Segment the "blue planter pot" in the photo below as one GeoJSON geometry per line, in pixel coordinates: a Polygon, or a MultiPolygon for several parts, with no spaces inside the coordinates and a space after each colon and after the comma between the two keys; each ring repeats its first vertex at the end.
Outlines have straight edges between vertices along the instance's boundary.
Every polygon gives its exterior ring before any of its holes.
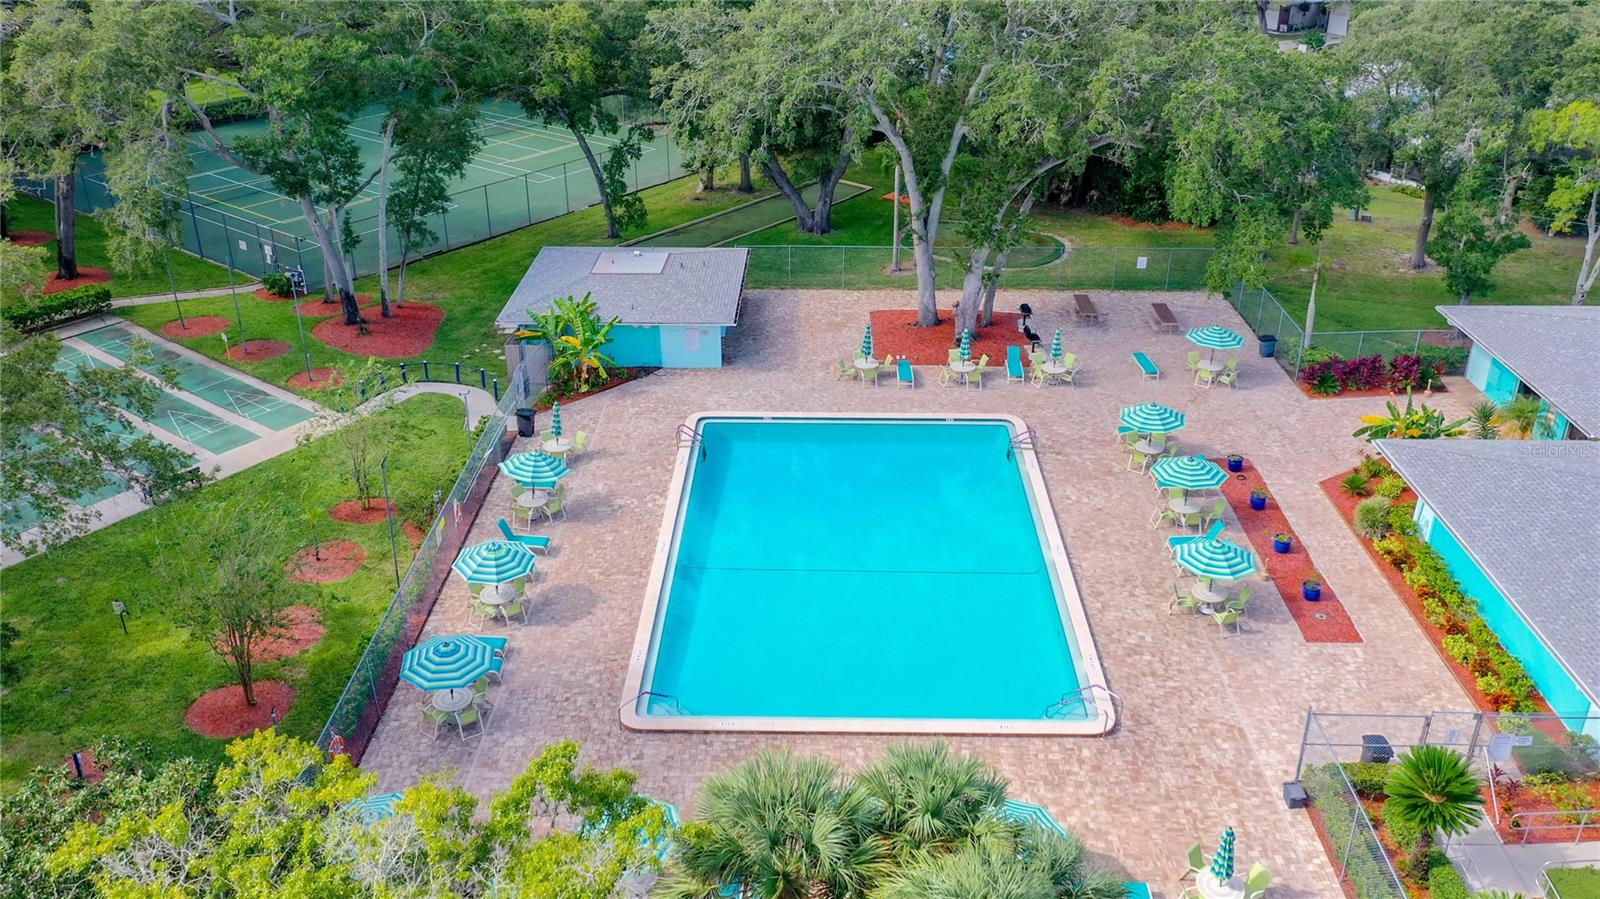
{"type": "Polygon", "coordinates": [[[1227,470],[1234,473],[1241,472],[1243,467],[1243,459],[1241,458],[1237,459],[1229,458],[1226,463],[1227,470]]]}
{"type": "Polygon", "coordinates": [[[1307,601],[1320,601],[1322,594],[1322,589],[1320,586],[1313,588],[1302,584],[1302,597],[1307,601]]]}
{"type": "Polygon", "coordinates": [[[1249,501],[1250,509],[1257,511],[1261,511],[1266,508],[1267,500],[1265,497],[1250,496],[1249,501]]]}
{"type": "Polygon", "coordinates": [[[1286,539],[1282,539],[1274,538],[1273,548],[1276,553],[1285,554],[1291,552],[1293,546],[1293,542],[1292,538],[1286,539]]]}

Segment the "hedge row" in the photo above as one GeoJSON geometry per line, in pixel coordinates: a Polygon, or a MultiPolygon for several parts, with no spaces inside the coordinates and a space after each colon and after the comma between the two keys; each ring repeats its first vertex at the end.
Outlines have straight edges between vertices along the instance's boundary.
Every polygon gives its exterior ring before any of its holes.
{"type": "Polygon", "coordinates": [[[1349,793],[1339,772],[1341,766],[1336,762],[1305,769],[1302,782],[1314,806],[1321,814],[1321,822],[1329,843],[1341,857],[1335,860],[1342,864],[1358,899],[1399,899],[1404,895],[1397,888],[1388,866],[1383,848],[1368,830],[1369,822],[1357,798],[1349,793]],[[1348,847],[1349,857],[1342,857],[1348,847]]]}
{"type": "Polygon", "coordinates": [[[111,291],[106,285],[87,285],[43,296],[38,302],[29,306],[0,309],[0,319],[10,326],[22,331],[37,330],[80,317],[105,311],[111,307],[111,291]]]}
{"type": "Polygon", "coordinates": [[[1469,670],[1476,680],[1475,685],[1497,711],[1529,712],[1538,709],[1537,691],[1525,669],[1504,647],[1478,611],[1474,600],[1464,592],[1439,553],[1417,536],[1411,518],[1415,503],[1397,503],[1388,512],[1393,533],[1372,542],[1383,559],[1398,568],[1420,602],[1427,620],[1442,631],[1444,652],[1469,670]]]}
{"type": "Polygon", "coordinates": [[[1388,389],[1397,392],[1423,388],[1436,383],[1444,370],[1440,365],[1425,361],[1421,355],[1401,354],[1387,360],[1381,353],[1349,359],[1321,351],[1308,351],[1303,361],[1299,379],[1314,392],[1323,395],[1332,395],[1348,390],[1388,389]]]}

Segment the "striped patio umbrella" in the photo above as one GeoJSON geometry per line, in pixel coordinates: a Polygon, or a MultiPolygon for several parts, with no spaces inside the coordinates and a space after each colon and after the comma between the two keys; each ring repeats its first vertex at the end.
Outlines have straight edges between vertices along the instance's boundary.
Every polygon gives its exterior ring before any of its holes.
{"type": "Polygon", "coordinates": [[[550,487],[571,472],[564,460],[557,456],[542,452],[523,452],[514,454],[499,464],[501,472],[524,487],[550,487]]]}
{"type": "Polygon", "coordinates": [[[343,808],[356,814],[363,824],[370,825],[391,816],[394,811],[394,806],[403,796],[398,791],[359,798],[347,803],[343,808]]]}
{"type": "Polygon", "coordinates": [[[1043,806],[1009,799],[1004,802],[1001,812],[1002,816],[1025,826],[1037,826],[1065,837],[1069,835],[1066,830],[1043,806]]]}
{"type": "Polygon", "coordinates": [[[1213,489],[1224,483],[1228,476],[1226,471],[1202,455],[1176,457],[1164,457],[1156,461],[1151,467],[1157,486],[1163,488],[1178,488],[1186,490],[1213,489]]]}
{"type": "Polygon", "coordinates": [[[536,559],[532,551],[521,543],[495,540],[487,541],[464,548],[450,567],[470,583],[485,584],[498,584],[507,583],[529,575],[535,568],[536,559]]]}
{"type": "Polygon", "coordinates": [[[1168,433],[1182,428],[1186,422],[1185,414],[1158,403],[1147,403],[1123,408],[1120,414],[1120,423],[1134,432],[1147,434],[1168,433]]]}
{"type": "Polygon", "coordinates": [[[1213,855],[1210,867],[1210,872],[1213,878],[1220,883],[1225,883],[1233,878],[1235,869],[1235,846],[1236,838],[1234,830],[1230,827],[1225,830],[1220,840],[1217,852],[1213,855]]]}
{"type": "Polygon", "coordinates": [[[1213,359],[1216,349],[1235,349],[1241,347],[1244,342],[1243,337],[1232,330],[1218,326],[1206,326],[1208,327],[1190,329],[1186,335],[1191,342],[1201,347],[1210,349],[1213,359]]]}
{"type": "Polygon", "coordinates": [[[560,437],[562,433],[561,409],[559,400],[555,400],[552,405],[552,414],[549,432],[552,437],[560,437]]]}
{"type": "Polygon", "coordinates": [[[1175,551],[1174,558],[1177,564],[1197,577],[1218,580],[1237,580],[1255,573],[1259,568],[1259,561],[1254,552],[1225,539],[1203,539],[1190,541],[1179,545],[1175,551]]]}
{"type": "Polygon", "coordinates": [[[865,329],[860,349],[863,356],[869,358],[873,356],[874,342],[872,332],[872,327],[869,321],[865,329]]]}
{"type": "Polygon", "coordinates": [[[1061,330],[1057,328],[1054,333],[1051,345],[1050,356],[1052,360],[1059,360],[1063,357],[1062,338],[1061,330]]]}
{"type": "Polygon", "coordinates": [[[468,687],[491,670],[493,662],[493,652],[489,644],[472,635],[433,636],[404,653],[400,677],[425,691],[436,691],[468,687]]]}
{"type": "Polygon", "coordinates": [[[970,361],[971,357],[971,348],[972,336],[969,329],[964,329],[961,336],[959,346],[959,359],[964,362],[970,361]]]}

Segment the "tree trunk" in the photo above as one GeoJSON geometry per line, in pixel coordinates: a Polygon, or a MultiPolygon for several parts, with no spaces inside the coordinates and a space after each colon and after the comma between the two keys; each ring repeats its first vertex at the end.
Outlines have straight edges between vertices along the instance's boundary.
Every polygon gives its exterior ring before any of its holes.
{"type": "Polygon", "coordinates": [[[834,168],[819,181],[819,194],[813,217],[813,234],[826,234],[832,231],[831,220],[831,212],[837,185],[842,179],[852,159],[851,148],[854,142],[852,130],[847,129],[843,137],[840,153],[834,168]]]}
{"type": "Polygon", "coordinates": [[[999,253],[986,276],[986,282],[983,302],[982,325],[986,327],[991,326],[993,322],[993,311],[999,280],[1008,262],[1009,250],[999,253]]]}
{"type": "Polygon", "coordinates": [[[709,165],[702,170],[697,190],[700,192],[707,192],[715,189],[715,165],[709,165]]]}
{"type": "Polygon", "coordinates": [[[968,268],[963,277],[962,291],[955,318],[955,331],[958,337],[963,330],[977,331],[979,312],[983,303],[983,295],[985,287],[985,272],[990,255],[989,247],[973,248],[969,260],[968,268]]]}
{"type": "Polygon", "coordinates": [[[598,189],[607,224],[607,237],[613,239],[620,238],[620,231],[617,226],[610,196],[606,186],[604,173],[601,166],[582,132],[569,124],[569,130],[587,160],[598,189]]]}
{"type": "Polygon", "coordinates": [[[55,208],[55,227],[57,239],[57,279],[70,280],[80,277],[76,256],[75,175],[70,171],[66,175],[56,177],[54,194],[55,208]]]}
{"type": "Polygon", "coordinates": [[[1417,231],[1410,267],[1414,270],[1420,270],[1426,267],[1427,262],[1426,253],[1426,246],[1432,225],[1435,206],[1435,195],[1433,191],[1425,188],[1424,192],[1422,216],[1417,231]]]}
{"type": "Polygon", "coordinates": [[[9,221],[4,204],[0,202],[0,239],[9,239],[11,235],[9,221]]]}
{"type": "Polygon", "coordinates": [[[398,268],[395,299],[396,304],[403,307],[406,278],[408,264],[406,254],[403,250],[398,268]]]}
{"type": "Polygon", "coordinates": [[[1289,231],[1288,242],[1291,245],[1299,245],[1299,240],[1300,225],[1302,214],[1302,209],[1297,207],[1293,213],[1289,231]]]}
{"type": "Polygon", "coordinates": [[[390,282],[388,258],[388,227],[387,208],[390,166],[392,162],[393,139],[395,124],[392,120],[383,131],[378,178],[377,209],[377,245],[380,303],[382,317],[392,317],[389,288],[390,282]]]}
{"type": "Polygon", "coordinates": [[[257,702],[254,692],[254,686],[253,671],[248,651],[244,651],[234,655],[236,669],[246,704],[253,707],[257,702]]]}
{"type": "MultiPolygon", "coordinates": [[[[303,215],[308,223],[323,255],[325,270],[325,283],[331,289],[336,289],[341,303],[346,325],[361,325],[366,321],[361,315],[353,287],[353,280],[330,230],[321,219],[310,198],[302,196],[299,200],[303,215]]],[[[336,226],[337,219],[335,215],[334,220],[336,226]]]]}
{"type": "Polygon", "coordinates": [[[1459,300],[1458,305],[1465,306],[1469,304],[1470,295],[1471,295],[1470,291],[1462,291],[1459,296],[1459,300]]]}
{"type": "Polygon", "coordinates": [[[1600,229],[1597,229],[1597,207],[1600,207],[1600,185],[1591,192],[1591,200],[1586,220],[1587,230],[1584,258],[1579,270],[1576,288],[1572,300],[1572,305],[1580,306],[1585,304],[1600,272],[1600,258],[1597,258],[1597,244],[1600,244],[1600,229]]]}
{"type": "Polygon", "coordinates": [[[795,211],[798,230],[803,233],[815,233],[815,223],[811,208],[804,199],[772,152],[768,150],[763,153],[762,165],[769,178],[783,195],[788,199],[795,211]]]}
{"type": "Polygon", "coordinates": [[[746,152],[739,155],[739,185],[737,190],[742,193],[752,193],[754,189],[753,185],[750,154],[746,152]]]}

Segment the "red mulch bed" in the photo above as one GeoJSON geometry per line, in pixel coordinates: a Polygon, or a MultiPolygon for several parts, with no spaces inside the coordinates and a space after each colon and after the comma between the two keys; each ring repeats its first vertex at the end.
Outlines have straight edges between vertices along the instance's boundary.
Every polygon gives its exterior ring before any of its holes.
{"type": "MultiPolygon", "coordinates": [[[[887,354],[909,358],[913,365],[945,364],[949,351],[957,343],[953,318],[947,315],[939,326],[916,327],[916,310],[875,310],[870,313],[874,342],[874,355],[880,359],[887,354]]],[[[1027,344],[1017,326],[1020,316],[1015,313],[995,312],[993,325],[974,331],[970,357],[976,362],[983,354],[989,354],[991,366],[1004,367],[1008,345],[1027,344]]],[[[1028,357],[1024,351],[1024,364],[1028,357]]]]}
{"type": "Polygon", "coordinates": [[[188,727],[203,736],[216,739],[234,739],[274,725],[270,715],[275,708],[280,722],[289,710],[295,697],[294,689],[281,681],[258,681],[253,685],[257,704],[251,707],[245,703],[242,688],[236,684],[215,689],[204,694],[189,707],[185,717],[188,727]]]}
{"type": "Polygon", "coordinates": [[[345,379],[343,373],[328,367],[316,367],[311,370],[314,380],[307,378],[305,371],[300,371],[286,379],[288,386],[293,389],[317,391],[330,389],[342,385],[345,379]]]}
{"type": "Polygon", "coordinates": [[[359,500],[351,500],[339,503],[330,510],[329,516],[335,520],[353,524],[371,524],[386,521],[389,503],[379,497],[370,501],[370,505],[364,508],[359,500]]]}
{"type": "MultiPolygon", "coordinates": [[[[318,318],[323,319],[335,316],[342,315],[342,305],[336,302],[330,303],[320,299],[307,299],[293,307],[302,316],[308,318],[318,318]]],[[[363,296],[359,298],[365,300],[370,298],[363,296]]]]}
{"type": "MultiPolygon", "coordinates": [[[[106,773],[98,767],[94,754],[92,750],[84,749],[77,752],[84,777],[82,782],[88,784],[95,784],[105,779],[106,773]]],[[[76,778],[77,772],[70,753],[63,763],[70,775],[76,778]]]]}
{"type": "Polygon", "coordinates": [[[405,358],[421,354],[433,344],[435,335],[445,315],[445,310],[437,306],[413,302],[393,309],[394,316],[383,319],[378,305],[364,307],[361,313],[369,320],[365,328],[368,333],[362,334],[359,326],[346,326],[341,318],[328,319],[314,327],[313,335],[329,346],[355,355],[385,358],[405,358]]]}
{"type": "MultiPolygon", "coordinates": [[[[617,368],[609,369],[611,380],[599,387],[588,391],[558,396],[554,398],[565,405],[581,399],[599,394],[657,371],[657,367],[634,367],[632,368],[617,368]]],[[[552,403],[541,401],[535,403],[534,408],[542,411],[551,409],[552,403]]]]}
{"type": "Polygon", "coordinates": [[[352,575],[366,559],[366,553],[360,545],[346,540],[321,541],[320,549],[315,545],[302,549],[285,565],[286,575],[292,580],[303,583],[323,584],[336,582],[352,575]]]}
{"type": "Polygon", "coordinates": [[[7,239],[17,246],[25,247],[40,246],[56,238],[52,232],[27,230],[11,230],[7,239]]]}
{"type": "Polygon", "coordinates": [[[277,636],[260,642],[256,648],[255,661],[262,662],[276,661],[295,656],[309,648],[323,637],[326,629],[321,623],[319,611],[309,606],[297,604],[285,608],[286,629],[277,636]]]}
{"type": "Polygon", "coordinates": [[[191,316],[183,320],[174,320],[162,325],[162,332],[168,336],[176,338],[193,339],[214,335],[223,332],[233,324],[232,320],[224,316],[191,316]]]}
{"type": "Polygon", "coordinates": [[[409,541],[413,549],[420,547],[423,542],[426,538],[426,533],[413,521],[407,520],[401,524],[401,529],[409,541]]]}
{"type": "MultiPolygon", "coordinates": [[[[1222,485],[1222,493],[1229,503],[1306,641],[1321,643],[1359,643],[1363,640],[1331,585],[1324,579],[1321,600],[1313,602],[1302,598],[1301,583],[1314,569],[1308,549],[1296,535],[1290,553],[1280,554],[1273,550],[1273,534],[1293,531],[1275,500],[1269,498],[1266,509],[1257,512],[1249,507],[1249,494],[1252,489],[1267,489],[1264,479],[1247,458],[1241,473],[1230,478],[1222,485]]],[[[1216,463],[1225,467],[1226,459],[1214,459],[1216,463]]]]}
{"type": "Polygon", "coordinates": [[[255,290],[254,295],[259,299],[270,302],[289,302],[294,297],[285,297],[279,296],[262,287],[255,290]]]}
{"type": "MultiPolygon", "coordinates": [[[[1339,399],[1379,397],[1396,399],[1398,404],[1403,405],[1403,395],[1397,394],[1386,388],[1377,388],[1361,390],[1346,390],[1337,394],[1329,395],[1316,394],[1304,381],[1296,380],[1296,385],[1305,396],[1314,399],[1339,399]]],[[[1428,397],[1423,392],[1416,392],[1416,399],[1419,403],[1428,397]]],[[[1445,387],[1435,387],[1434,393],[1446,392],[1445,387]]]]}
{"type": "Polygon", "coordinates": [[[47,295],[78,287],[109,282],[112,276],[110,272],[101,268],[85,266],[79,266],[79,277],[69,280],[59,280],[53,273],[47,281],[42,292],[47,295]]]}
{"type": "Polygon", "coordinates": [[[290,344],[284,341],[268,339],[257,339],[230,346],[226,353],[229,359],[235,361],[259,361],[277,357],[288,353],[292,348],[290,344]]]}
{"type": "MultiPolygon", "coordinates": [[[[880,199],[892,202],[896,200],[897,196],[893,191],[881,195],[880,199]]],[[[901,204],[909,207],[911,201],[908,195],[900,194],[897,198],[901,204]]]]}

